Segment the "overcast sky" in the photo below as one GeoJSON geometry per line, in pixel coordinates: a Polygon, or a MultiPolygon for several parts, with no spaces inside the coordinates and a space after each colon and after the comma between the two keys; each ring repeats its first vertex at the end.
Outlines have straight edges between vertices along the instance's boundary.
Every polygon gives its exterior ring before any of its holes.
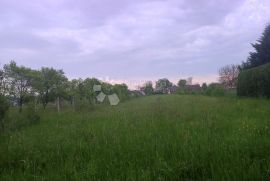
{"type": "Polygon", "coordinates": [[[218,68],[227,64],[235,64],[244,61],[252,49],[250,44],[258,39],[267,23],[270,22],[270,0],[265,0],[0,0],[0,66],[14,59],[18,64],[35,68],[39,68],[43,66],[54,67],[58,69],[63,69],[69,78],[88,77],[108,78],[112,81],[129,83],[132,81],[138,83],[145,80],[153,80],[166,77],[173,81],[193,75],[195,82],[212,81],[216,80],[218,68]]]}

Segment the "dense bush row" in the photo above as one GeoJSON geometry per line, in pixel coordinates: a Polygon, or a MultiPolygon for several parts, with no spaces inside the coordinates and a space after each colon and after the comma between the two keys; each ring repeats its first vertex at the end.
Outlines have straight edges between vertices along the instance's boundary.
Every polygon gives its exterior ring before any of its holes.
{"type": "Polygon", "coordinates": [[[225,94],[225,90],[224,86],[220,85],[222,84],[217,84],[214,83],[210,84],[204,92],[206,95],[213,96],[224,96],[225,94]]]}
{"type": "Polygon", "coordinates": [[[238,79],[237,94],[240,96],[244,96],[261,97],[265,97],[270,98],[270,63],[261,66],[250,69],[244,70],[240,72],[238,79]]]}

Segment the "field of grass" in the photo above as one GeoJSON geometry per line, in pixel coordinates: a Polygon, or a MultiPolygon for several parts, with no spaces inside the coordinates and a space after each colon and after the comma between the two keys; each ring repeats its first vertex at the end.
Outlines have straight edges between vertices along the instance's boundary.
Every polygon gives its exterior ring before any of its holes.
{"type": "Polygon", "coordinates": [[[130,180],[270,180],[270,101],[265,100],[243,99],[219,97],[211,97],[191,95],[163,95],[157,96],[144,97],[127,101],[116,106],[100,106],[90,111],[76,112],[65,110],[59,114],[53,111],[42,113],[41,123],[0,135],[0,180],[130,180]]]}

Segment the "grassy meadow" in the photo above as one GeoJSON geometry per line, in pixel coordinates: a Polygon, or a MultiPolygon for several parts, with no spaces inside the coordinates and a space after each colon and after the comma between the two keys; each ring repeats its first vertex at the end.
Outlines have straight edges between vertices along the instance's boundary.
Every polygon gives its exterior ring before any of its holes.
{"type": "MultiPolygon", "coordinates": [[[[65,109],[59,114],[54,110],[41,111],[41,119],[40,123],[4,133],[0,135],[0,180],[132,180],[270,180],[270,101],[265,100],[245,99],[222,97],[211,97],[195,95],[161,95],[137,98],[130,100],[113,107],[108,105],[98,106],[93,109],[74,112],[70,109],[65,109]]],[[[18,111],[9,114],[16,115],[18,111]]]]}

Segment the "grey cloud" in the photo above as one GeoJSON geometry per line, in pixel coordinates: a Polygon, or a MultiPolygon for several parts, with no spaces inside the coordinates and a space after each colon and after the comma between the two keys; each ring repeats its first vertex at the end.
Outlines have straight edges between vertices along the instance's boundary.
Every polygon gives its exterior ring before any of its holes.
{"type": "Polygon", "coordinates": [[[63,68],[71,77],[103,76],[107,75],[122,78],[143,76],[178,75],[182,73],[186,75],[215,74],[220,66],[230,63],[239,63],[244,60],[251,49],[249,43],[255,41],[262,31],[270,16],[268,9],[270,4],[267,0],[239,0],[235,1],[219,0],[198,0],[194,1],[182,0],[153,0],[149,1],[143,0],[134,1],[126,0],[38,0],[34,1],[2,0],[0,4],[0,40],[0,61],[14,59],[20,63],[34,67],[43,66],[54,66],[58,68],[63,68]]]}

